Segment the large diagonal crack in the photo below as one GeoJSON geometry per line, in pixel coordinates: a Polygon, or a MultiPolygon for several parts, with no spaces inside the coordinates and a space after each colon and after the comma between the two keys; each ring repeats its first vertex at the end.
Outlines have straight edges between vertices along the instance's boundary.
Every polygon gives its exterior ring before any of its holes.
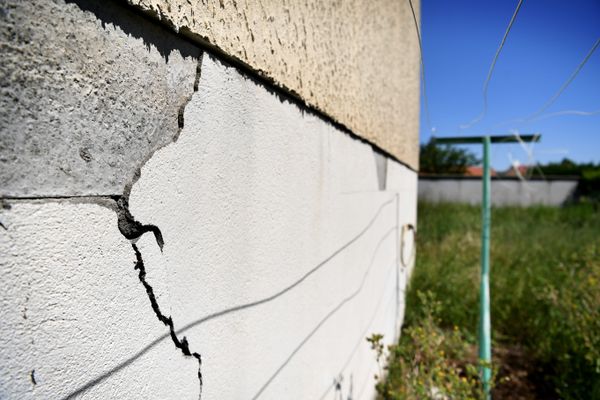
{"type": "MultiPolygon", "coordinates": [[[[125,187],[123,195],[116,199],[117,205],[118,227],[123,236],[130,240],[136,257],[136,261],[134,269],[138,271],[138,277],[146,292],[153,310],[159,321],[169,328],[169,332],[171,339],[176,347],[182,352],[184,356],[195,358],[198,362],[199,398],[201,397],[203,381],[202,378],[202,362],[201,355],[197,352],[190,351],[189,343],[185,336],[179,337],[175,329],[172,317],[164,314],[161,310],[156,298],[153,287],[147,282],[145,265],[140,251],[135,243],[145,232],[152,232],[162,253],[164,245],[164,240],[161,231],[157,226],[150,224],[143,224],[136,220],[129,210],[129,198],[133,185],[141,177],[141,168],[153,155],[160,148],[157,148],[149,155],[144,162],[137,170],[131,182],[125,187]]],[[[194,93],[198,91],[198,86],[201,73],[202,53],[199,54],[195,80],[193,86],[193,91],[190,95],[179,108],[177,117],[178,123],[178,130],[176,134],[173,138],[173,142],[177,141],[184,127],[184,112],[187,105],[191,100],[194,93]]]]}
{"type": "Polygon", "coordinates": [[[141,253],[135,243],[131,243],[136,256],[136,263],[134,269],[138,270],[138,277],[145,289],[151,304],[151,306],[158,319],[169,328],[171,338],[176,348],[180,349],[184,355],[196,358],[198,362],[198,376],[200,387],[200,395],[201,397],[202,385],[202,374],[201,370],[202,364],[201,356],[199,353],[191,351],[186,337],[184,336],[180,339],[177,335],[174,326],[173,320],[171,316],[167,316],[161,311],[155,296],[153,288],[146,280],[146,270],[141,253]]]}
{"type": "MultiPolygon", "coordinates": [[[[163,250],[164,242],[160,229],[155,225],[142,223],[136,220],[129,209],[129,198],[133,186],[141,176],[141,170],[144,164],[153,157],[154,153],[170,143],[156,147],[147,156],[133,175],[132,179],[124,188],[122,195],[78,196],[55,197],[59,199],[68,199],[75,198],[79,201],[89,201],[106,206],[117,213],[119,230],[124,237],[130,240],[136,257],[135,269],[138,273],[139,280],[146,292],[153,310],[158,320],[168,327],[171,339],[175,346],[184,356],[196,358],[198,364],[199,398],[201,397],[203,380],[201,371],[202,363],[201,356],[198,352],[192,351],[185,336],[178,336],[172,317],[164,314],[161,310],[156,298],[153,288],[146,279],[146,270],[141,252],[135,243],[145,233],[152,232],[161,251],[163,250]]],[[[203,53],[200,51],[197,59],[196,74],[193,86],[193,90],[178,109],[177,119],[178,127],[177,131],[173,137],[173,142],[177,141],[184,127],[184,111],[198,88],[200,78],[203,53]]],[[[75,398],[96,385],[116,371],[112,370],[77,388],[77,389],[61,399],[66,400],[75,398]]],[[[125,367],[128,363],[120,364],[119,369],[125,367]]],[[[0,222],[0,228],[5,227],[0,222]]]]}

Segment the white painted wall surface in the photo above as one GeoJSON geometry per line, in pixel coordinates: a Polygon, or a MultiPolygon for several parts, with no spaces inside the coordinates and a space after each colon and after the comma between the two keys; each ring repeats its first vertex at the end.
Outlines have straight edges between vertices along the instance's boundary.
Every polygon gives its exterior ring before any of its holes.
{"type": "MultiPolygon", "coordinates": [[[[172,317],[179,338],[186,337],[191,351],[202,354],[202,399],[334,399],[339,398],[368,399],[374,396],[375,358],[365,338],[374,332],[383,333],[388,344],[397,337],[404,310],[404,290],[409,269],[399,264],[401,226],[416,223],[417,174],[388,159],[386,188],[380,191],[374,154],[370,146],[348,136],[331,125],[285,101],[211,57],[204,56],[199,88],[185,109],[185,125],[178,140],[156,152],[146,164],[130,195],[130,210],[139,222],[158,225],[166,242],[162,253],[152,235],[147,233],[136,242],[162,313],[172,317]]],[[[118,232],[115,212],[101,205],[73,201],[13,201],[0,214],[7,231],[0,232],[1,280],[6,289],[0,295],[0,311],[5,318],[0,328],[0,362],[4,369],[0,384],[0,398],[64,398],[74,393],[88,399],[198,399],[200,390],[197,361],[176,349],[167,329],[156,317],[133,265],[136,260],[131,244],[118,232]]],[[[410,259],[413,238],[407,235],[404,259],[410,259]]]]}

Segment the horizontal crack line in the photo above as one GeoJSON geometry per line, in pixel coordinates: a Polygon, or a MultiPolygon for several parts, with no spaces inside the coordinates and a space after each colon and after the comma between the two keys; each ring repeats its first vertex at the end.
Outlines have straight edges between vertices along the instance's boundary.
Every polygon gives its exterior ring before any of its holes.
{"type": "Polygon", "coordinates": [[[47,200],[80,199],[106,199],[113,200],[121,196],[121,194],[107,194],[105,195],[51,195],[29,196],[0,196],[0,200],[47,200]]]}

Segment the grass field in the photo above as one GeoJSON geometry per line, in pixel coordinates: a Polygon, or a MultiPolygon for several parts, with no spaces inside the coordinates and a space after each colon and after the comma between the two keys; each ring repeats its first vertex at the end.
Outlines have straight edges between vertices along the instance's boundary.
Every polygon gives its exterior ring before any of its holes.
{"type": "MultiPolygon", "coordinates": [[[[494,398],[600,399],[600,212],[589,203],[560,208],[538,207],[523,208],[503,207],[492,210],[491,287],[491,300],[495,367],[498,371],[494,398]]],[[[378,383],[378,390],[382,398],[420,398],[435,397],[436,392],[450,394],[452,398],[478,398],[476,347],[480,250],[481,208],[476,206],[445,204],[419,204],[418,255],[408,295],[405,324],[399,344],[389,349],[388,380],[378,383]]]]}

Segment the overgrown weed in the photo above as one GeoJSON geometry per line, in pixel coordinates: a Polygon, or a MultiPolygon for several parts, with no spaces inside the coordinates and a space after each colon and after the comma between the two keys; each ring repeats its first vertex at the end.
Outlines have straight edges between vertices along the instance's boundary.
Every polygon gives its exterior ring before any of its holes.
{"type": "MultiPolygon", "coordinates": [[[[600,212],[589,203],[560,208],[542,207],[517,208],[513,207],[492,208],[491,304],[493,335],[496,345],[521,345],[531,359],[542,371],[537,378],[551,384],[556,396],[565,399],[600,399],[600,212]]],[[[477,332],[480,248],[481,207],[453,204],[419,204],[419,239],[416,265],[408,294],[405,322],[400,342],[390,355],[391,362],[388,380],[379,383],[380,393],[391,393],[392,398],[415,398],[399,389],[400,379],[396,371],[401,371],[410,382],[420,374],[412,374],[420,361],[434,362],[419,347],[428,345],[447,354],[458,346],[455,341],[462,340],[472,346],[475,342],[474,332],[477,332]],[[421,293],[432,293],[435,298],[435,310],[431,309],[430,298],[421,293]],[[417,359],[406,352],[421,352],[417,359]],[[397,391],[404,393],[399,397],[393,397],[397,391]],[[460,335],[454,334],[456,325],[460,335]]],[[[457,366],[447,360],[439,360],[444,374],[453,374],[445,369],[457,366]]],[[[453,375],[464,378],[465,370],[456,370],[453,375]]],[[[451,398],[468,398],[456,393],[451,398]]],[[[436,369],[429,365],[428,372],[436,369]]]]}

